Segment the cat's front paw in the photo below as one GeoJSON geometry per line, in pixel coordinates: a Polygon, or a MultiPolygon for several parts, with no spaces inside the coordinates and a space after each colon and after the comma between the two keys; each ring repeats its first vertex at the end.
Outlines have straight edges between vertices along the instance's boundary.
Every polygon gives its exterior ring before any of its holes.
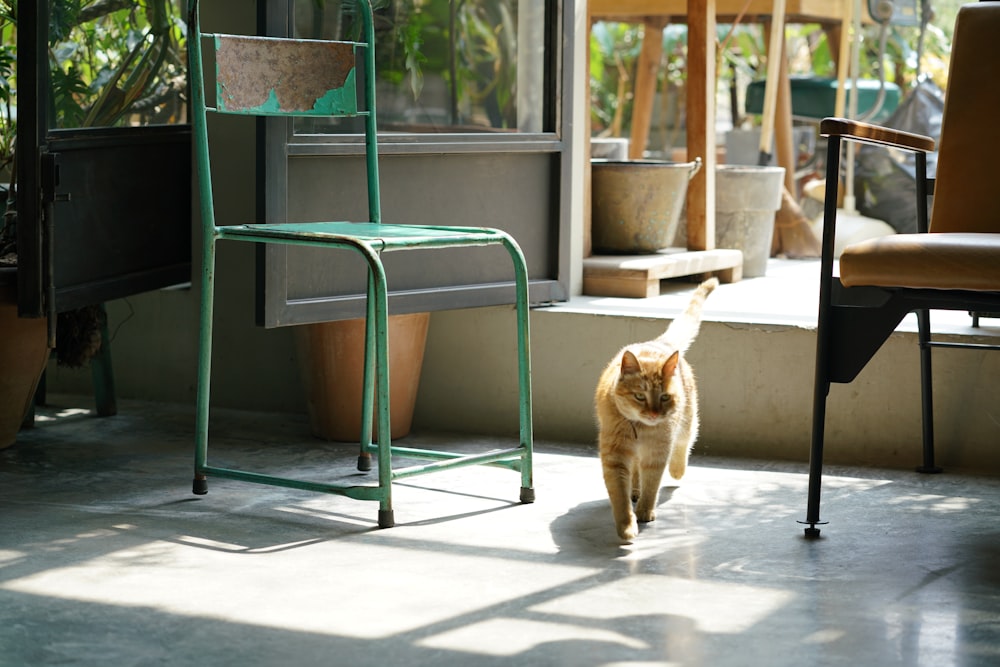
{"type": "Polygon", "coordinates": [[[681,480],[684,475],[686,471],[686,463],[684,462],[677,463],[671,462],[669,466],[669,472],[671,476],[675,480],[681,480]]]}
{"type": "Polygon", "coordinates": [[[622,523],[617,525],[617,530],[619,537],[623,543],[627,544],[631,543],[636,537],[638,533],[638,524],[635,516],[633,515],[628,523],[622,523]]]}
{"type": "Polygon", "coordinates": [[[654,521],[656,517],[656,513],[655,509],[645,509],[637,508],[636,513],[637,521],[642,523],[646,523],[654,521]]]}

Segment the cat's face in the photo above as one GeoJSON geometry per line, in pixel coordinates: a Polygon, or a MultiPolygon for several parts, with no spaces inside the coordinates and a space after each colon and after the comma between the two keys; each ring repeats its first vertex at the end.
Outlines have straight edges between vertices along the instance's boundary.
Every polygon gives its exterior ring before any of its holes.
{"type": "Polygon", "coordinates": [[[631,421],[635,421],[651,426],[655,426],[665,421],[671,413],[675,400],[675,385],[673,381],[680,353],[676,352],[669,356],[657,355],[650,359],[641,358],[629,351],[624,351],[619,376],[615,388],[615,397],[618,408],[622,415],[631,421]]]}

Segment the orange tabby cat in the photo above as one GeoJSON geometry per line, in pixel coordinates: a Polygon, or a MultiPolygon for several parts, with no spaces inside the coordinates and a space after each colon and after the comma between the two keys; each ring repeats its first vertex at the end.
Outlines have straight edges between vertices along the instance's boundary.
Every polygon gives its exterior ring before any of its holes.
{"type": "Polygon", "coordinates": [[[595,403],[599,426],[599,452],[618,535],[625,542],[631,542],[637,535],[639,522],[653,522],[664,469],[668,469],[673,478],[680,479],[685,473],[690,450],[697,437],[699,425],[696,382],[691,367],[682,356],[699,332],[703,303],[719,281],[712,277],[698,287],[684,313],[671,323],[664,334],[654,340],[625,347],[612,360],[602,374],[596,390],[595,403]]]}

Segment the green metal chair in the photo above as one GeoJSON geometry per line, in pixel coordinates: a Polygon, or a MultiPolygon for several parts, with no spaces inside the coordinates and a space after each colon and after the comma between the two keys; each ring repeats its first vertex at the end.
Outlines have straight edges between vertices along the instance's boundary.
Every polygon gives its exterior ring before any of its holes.
{"type": "Polygon", "coordinates": [[[532,428],[527,269],[521,249],[505,231],[491,228],[390,224],[381,221],[376,123],[373,14],[369,0],[356,1],[362,25],[360,42],[309,40],[201,33],[198,0],[189,0],[188,50],[194,134],[204,239],[201,278],[201,311],[194,494],[206,494],[209,476],[322,492],[379,502],[378,526],[393,526],[392,482],[401,478],[473,464],[498,465],[521,472],[520,502],[533,503],[532,460],[532,428]],[[372,452],[377,455],[377,482],[358,485],[309,481],[208,465],[208,441],[216,243],[221,240],[320,247],[358,252],[368,265],[365,355],[359,469],[368,471],[372,452]],[[504,246],[513,262],[516,297],[520,438],[518,447],[471,454],[394,447],[390,437],[387,283],[381,253],[420,249],[484,246],[493,244],[504,246]],[[361,116],[365,124],[369,220],[271,224],[243,224],[219,226],[215,222],[207,124],[207,111],[222,114],[321,117],[361,116]],[[206,106],[203,48],[215,51],[215,106],[206,106]],[[393,470],[393,454],[431,462],[393,470]],[[377,418],[378,442],[372,440],[373,415],[377,418]],[[363,83],[356,83],[357,67],[363,71],[363,83]],[[359,86],[363,104],[359,106],[359,86]]]}

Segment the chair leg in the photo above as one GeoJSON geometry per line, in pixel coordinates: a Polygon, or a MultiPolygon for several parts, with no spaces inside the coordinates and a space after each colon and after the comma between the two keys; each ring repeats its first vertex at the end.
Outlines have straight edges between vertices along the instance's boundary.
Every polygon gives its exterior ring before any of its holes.
{"type": "Polygon", "coordinates": [[[207,494],[207,477],[203,471],[207,463],[212,348],[212,336],[214,308],[215,241],[206,239],[203,259],[199,337],[199,354],[197,384],[196,417],[196,439],[194,473],[192,492],[197,495],[207,494]]]}
{"type": "Polygon", "coordinates": [[[533,428],[530,345],[529,304],[528,277],[524,257],[519,247],[509,238],[504,244],[510,255],[514,266],[516,295],[519,383],[519,401],[520,441],[523,451],[521,458],[521,476],[520,503],[532,503],[536,500],[533,485],[533,428]]]}
{"type": "Polygon", "coordinates": [[[374,411],[369,388],[370,380],[366,380],[365,394],[362,411],[362,434],[368,433],[370,442],[372,414],[377,413],[378,435],[377,439],[378,481],[380,492],[380,508],[378,514],[378,527],[387,528],[394,526],[394,514],[392,502],[392,450],[390,408],[390,382],[388,356],[388,324],[387,283],[383,265],[374,250],[365,254],[369,264],[368,302],[367,308],[365,377],[374,376],[374,411]],[[373,329],[373,335],[368,334],[373,329]]]}
{"type": "Polygon", "coordinates": [[[101,344],[96,356],[90,362],[92,378],[95,395],[95,402],[97,415],[104,417],[117,415],[116,395],[112,362],[110,338],[105,305],[101,303],[100,308],[102,314],[101,331],[101,344]]]}
{"type": "Polygon", "coordinates": [[[518,294],[517,305],[518,346],[519,364],[519,404],[521,444],[523,448],[521,463],[521,486],[519,500],[523,503],[533,503],[535,499],[535,491],[533,487],[533,430],[530,352],[530,340],[527,289],[518,294]]]}
{"type": "Polygon", "coordinates": [[[920,351],[921,371],[922,440],[923,446],[923,463],[916,468],[917,472],[931,474],[941,473],[943,469],[935,464],[934,441],[931,352],[932,348],[930,338],[930,323],[929,312],[926,308],[916,311],[918,322],[918,338],[920,351]]]}
{"type": "Polygon", "coordinates": [[[365,338],[363,376],[362,394],[361,427],[357,467],[359,471],[366,472],[371,470],[372,425],[375,385],[375,371],[373,362],[375,358],[375,290],[373,274],[369,270],[365,327],[365,338]]]}
{"type": "Polygon", "coordinates": [[[34,427],[37,407],[47,405],[47,370],[44,370],[39,380],[33,399],[29,404],[29,408],[22,421],[19,429],[29,429],[34,427]]]}
{"type": "Polygon", "coordinates": [[[830,384],[824,377],[817,378],[814,393],[813,416],[809,468],[808,490],[806,519],[803,523],[808,524],[804,530],[806,538],[819,538],[820,530],[817,526],[827,523],[820,520],[820,508],[825,430],[825,413],[830,384]]]}

